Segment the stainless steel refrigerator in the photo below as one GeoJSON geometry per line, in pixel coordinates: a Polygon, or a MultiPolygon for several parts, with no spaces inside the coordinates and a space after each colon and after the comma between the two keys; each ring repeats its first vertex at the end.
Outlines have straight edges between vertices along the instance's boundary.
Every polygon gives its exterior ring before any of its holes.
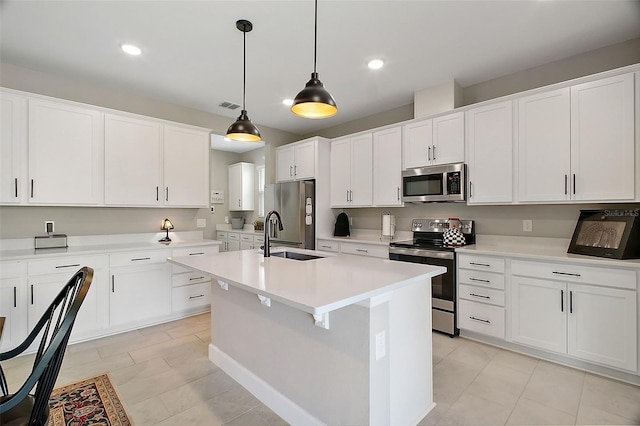
{"type": "Polygon", "coordinates": [[[271,223],[264,223],[268,228],[272,245],[283,245],[307,249],[315,249],[315,181],[299,181],[274,184],[266,187],[265,194],[265,214],[272,210],[277,211],[281,217],[284,230],[280,231],[275,223],[274,214],[271,218],[271,223]]]}

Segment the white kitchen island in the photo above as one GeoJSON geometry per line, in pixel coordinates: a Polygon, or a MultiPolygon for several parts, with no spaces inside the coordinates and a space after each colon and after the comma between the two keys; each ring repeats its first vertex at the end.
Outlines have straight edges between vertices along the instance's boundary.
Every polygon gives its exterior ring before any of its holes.
{"type": "Polygon", "coordinates": [[[431,278],[445,272],[445,268],[351,255],[341,255],[303,261],[272,256],[266,259],[259,251],[237,251],[205,256],[172,258],[170,262],[199,271],[215,279],[212,284],[210,359],[289,423],[296,425],[416,425],[433,407],[431,328],[431,278]]]}

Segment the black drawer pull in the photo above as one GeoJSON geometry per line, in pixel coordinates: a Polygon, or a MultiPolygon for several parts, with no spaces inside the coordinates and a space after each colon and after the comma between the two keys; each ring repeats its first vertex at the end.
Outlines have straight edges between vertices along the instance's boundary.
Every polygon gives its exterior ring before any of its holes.
{"type": "Polygon", "coordinates": [[[78,267],[81,265],[79,264],[71,264],[67,265],[61,265],[54,267],[57,269],[73,267],[78,267]]]}
{"type": "Polygon", "coordinates": [[[469,280],[472,281],[487,283],[491,283],[491,281],[489,280],[473,278],[474,277],[470,277],[469,280]]]}
{"type": "Polygon", "coordinates": [[[205,277],[203,276],[199,276],[201,277],[195,277],[189,278],[189,281],[196,280],[204,279],[205,277]]]}
{"type": "Polygon", "coordinates": [[[149,257],[145,257],[143,258],[133,258],[131,259],[132,263],[134,261],[140,261],[151,260],[151,258],[149,257]]]}
{"type": "Polygon", "coordinates": [[[202,252],[197,252],[195,253],[189,253],[189,256],[196,255],[203,255],[206,253],[202,252]]]}
{"type": "Polygon", "coordinates": [[[368,253],[368,250],[364,249],[356,249],[357,252],[368,253]]]}
{"type": "Polygon", "coordinates": [[[201,295],[194,296],[190,296],[189,298],[190,300],[198,298],[204,297],[204,294],[199,294],[201,295]]]}
{"type": "Polygon", "coordinates": [[[15,309],[17,306],[17,288],[15,285],[13,288],[14,303],[13,304],[15,309]]]}
{"type": "Polygon", "coordinates": [[[477,263],[473,262],[469,262],[470,265],[479,266],[487,267],[491,267],[491,265],[489,264],[477,263]]]}
{"type": "Polygon", "coordinates": [[[551,272],[554,274],[568,276],[582,277],[581,276],[581,274],[573,273],[569,273],[553,271],[551,272]]]}
{"type": "Polygon", "coordinates": [[[490,296],[486,296],[472,293],[469,293],[470,296],[479,297],[485,299],[491,299],[491,297],[490,296]]]}
{"type": "Polygon", "coordinates": [[[488,320],[477,318],[473,316],[468,317],[472,320],[481,322],[483,323],[490,324],[492,323],[488,320]]]}

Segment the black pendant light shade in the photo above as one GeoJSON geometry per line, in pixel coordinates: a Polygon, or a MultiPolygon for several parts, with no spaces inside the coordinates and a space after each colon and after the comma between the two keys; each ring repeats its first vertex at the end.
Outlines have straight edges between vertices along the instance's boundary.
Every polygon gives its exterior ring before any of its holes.
{"type": "Polygon", "coordinates": [[[329,92],[324,88],[323,84],[319,79],[316,70],[317,44],[317,0],[315,0],[314,47],[314,69],[310,79],[306,84],[305,88],[298,93],[294,100],[291,110],[294,114],[305,118],[318,119],[327,118],[336,115],[338,111],[335,101],[329,92]]]}
{"type": "Polygon", "coordinates": [[[256,142],[261,141],[261,136],[259,130],[251,121],[248,116],[246,109],[246,33],[251,31],[253,27],[251,22],[247,20],[237,20],[236,25],[237,29],[243,32],[243,107],[240,115],[236,121],[228,128],[226,135],[230,140],[256,142]]]}

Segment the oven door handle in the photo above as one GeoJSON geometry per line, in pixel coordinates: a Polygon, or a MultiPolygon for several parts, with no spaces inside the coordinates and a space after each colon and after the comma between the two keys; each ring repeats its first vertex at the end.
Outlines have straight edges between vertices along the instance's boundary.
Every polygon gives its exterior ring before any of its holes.
{"type": "Polygon", "coordinates": [[[455,253],[452,251],[435,251],[419,249],[396,247],[389,247],[389,254],[392,255],[392,254],[410,256],[418,258],[431,258],[438,259],[455,260],[455,253]]]}

